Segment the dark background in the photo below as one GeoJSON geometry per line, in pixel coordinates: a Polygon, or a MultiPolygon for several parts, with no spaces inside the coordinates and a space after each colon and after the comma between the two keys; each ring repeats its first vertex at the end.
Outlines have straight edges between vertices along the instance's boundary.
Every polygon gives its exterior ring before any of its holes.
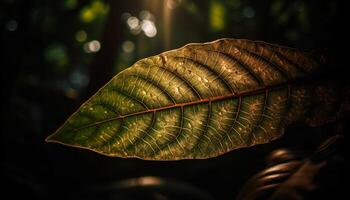
{"type": "MultiPolygon", "coordinates": [[[[247,179],[264,167],[264,158],[273,150],[282,147],[290,147],[310,152],[334,127],[311,128],[296,126],[287,129],[285,136],[269,144],[238,150],[216,158],[205,160],[187,160],[172,162],[155,162],[135,159],[110,158],[88,151],[44,142],[45,137],[54,132],[78,106],[114,75],[139,59],[149,56],[193,42],[206,42],[225,37],[258,40],[309,50],[324,54],[330,64],[336,67],[345,67],[346,52],[343,48],[347,39],[346,28],[349,19],[346,1],[328,0],[291,1],[287,0],[207,0],[130,0],[126,1],[100,0],[63,0],[59,1],[39,0],[2,0],[0,4],[1,40],[1,168],[2,195],[33,197],[39,199],[132,199],[126,190],[119,187],[117,183],[125,179],[146,176],[158,176],[173,183],[163,191],[150,194],[153,199],[177,199],[168,196],[186,192],[198,197],[194,188],[199,190],[203,198],[226,199],[233,199],[247,179]],[[131,16],[151,20],[153,32],[147,33],[139,27],[130,28],[127,22],[131,16]],[[154,36],[154,27],[158,30],[154,36]],[[96,47],[96,42],[100,44],[100,48],[96,47]]],[[[148,195],[148,191],[140,190],[136,199],[144,199],[148,195]]]]}

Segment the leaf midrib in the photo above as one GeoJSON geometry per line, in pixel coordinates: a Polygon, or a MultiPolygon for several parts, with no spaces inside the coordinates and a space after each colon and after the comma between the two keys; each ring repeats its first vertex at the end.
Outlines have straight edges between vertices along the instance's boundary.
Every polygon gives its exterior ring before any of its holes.
{"type": "Polygon", "coordinates": [[[178,108],[205,103],[213,102],[238,97],[242,97],[246,96],[259,94],[267,91],[268,90],[276,89],[280,88],[285,87],[293,83],[294,85],[298,80],[293,79],[295,80],[290,80],[285,82],[272,85],[268,86],[265,86],[255,89],[239,93],[232,93],[225,95],[207,98],[189,102],[179,103],[156,108],[148,109],[136,112],[123,115],[120,115],[103,120],[98,121],[91,124],[88,124],[84,126],[74,129],[74,131],[78,131],[82,129],[88,128],[93,126],[97,126],[101,124],[120,119],[123,119],[128,117],[140,115],[149,113],[156,112],[169,109],[178,108]]]}

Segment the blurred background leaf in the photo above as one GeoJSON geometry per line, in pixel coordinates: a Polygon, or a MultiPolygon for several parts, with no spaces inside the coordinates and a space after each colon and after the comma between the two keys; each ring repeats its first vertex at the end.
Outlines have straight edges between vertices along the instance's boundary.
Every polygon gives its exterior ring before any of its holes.
{"type": "Polygon", "coordinates": [[[335,0],[268,0],[264,1],[252,0],[137,0],[120,1],[110,0],[63,0],[59,1],[39,0],[3,0],[0,4],[0,16],[2,53],[1,74],[2,99],[1,110],[1,169],[2,183],[6,185],[3,195],[24,195],[39,198],[61,199],[68,197],[76,191],[95,183],[114,181],[143,176],[156,176],[170,178],[188,183],[209,193],[216,199],[232,199],[246,180],[264,165],[264,156],[269,152],[279,147],[290,146],[304,148],[317,144],[317,136],[327,134],[325,129],[308,129],[304,127],[297,127],[287,130],[285,137],[266,146],[258,146],[251,149],[244,149],[210,160],[170,162],[151,162],[134,159],[113,159],[97,156],[93,153],[44,143],[44,138],[55,130],[89,95],[93,93],[115,74],[129,66],[137,60],[192,42],[205,42],[225,37],[250,39],[325,52],[333,67],[341,67],[346,65],[347,51],[342,51],[342,47],[348,36],[345,26],[349,17],[345,1],[335,0]]]}
{"type": "Polygon", "coordinates": [[[345,177],[349,175],[349,171],[347,170],[348,164],[340,149],[341,149],[343,136],[336,134],[323,141],[316,150],[308,153],[304,152],[303,153],[290,149],[278,149],[270,153],[266,159],[267,167],[248,180],[245,184],[237,197],[237,200],[249,200],[268,199],[272,200],[283,199],[297,200],[316,199],[341,199],[348,195],[344,185],[340,184],[347,182],[345,177]]]}

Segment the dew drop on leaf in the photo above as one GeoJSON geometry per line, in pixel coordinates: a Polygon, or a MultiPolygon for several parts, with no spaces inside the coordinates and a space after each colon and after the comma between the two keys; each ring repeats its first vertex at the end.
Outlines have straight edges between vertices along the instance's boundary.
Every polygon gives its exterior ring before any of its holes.
{"type": "Polygon", "coordinates": [[[179,87],[175,87],[174,89],[176,94],[179,94],[179,87]]]}
{"type": "Polygon", "coordinates": [[[189,123],[187,124],[190,129],[192,127],[191,123],[189,123]]]}

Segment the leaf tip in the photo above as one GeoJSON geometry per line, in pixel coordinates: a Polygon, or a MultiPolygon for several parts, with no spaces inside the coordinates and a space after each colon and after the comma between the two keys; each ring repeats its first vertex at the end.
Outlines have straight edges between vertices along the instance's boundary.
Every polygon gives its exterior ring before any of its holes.
{"type": "Polygon", "coordinates": [[[52,142],[56,142],[56,140],[54,138],[55,134],[52,134],[50,135],[45,138],[45,142],[49,143],[52,142]]]}

